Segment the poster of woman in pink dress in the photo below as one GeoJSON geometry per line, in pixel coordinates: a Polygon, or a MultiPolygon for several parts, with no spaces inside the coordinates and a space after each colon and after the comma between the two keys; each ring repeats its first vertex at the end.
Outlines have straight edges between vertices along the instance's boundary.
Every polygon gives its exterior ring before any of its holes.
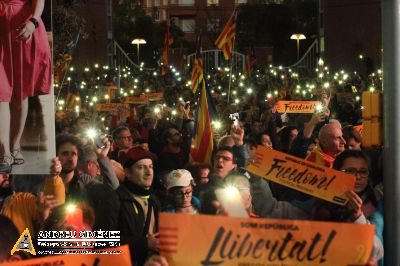
{"type": "Polygon", "coordinates": [[[55,155],[54,144],[54,109],[52,87],[52,55],[47,31],[41,16],[51,17],[51,1],[39,0],[0,0],[0,172],[19,174],[46,174],[50,160],[55,155]]]}

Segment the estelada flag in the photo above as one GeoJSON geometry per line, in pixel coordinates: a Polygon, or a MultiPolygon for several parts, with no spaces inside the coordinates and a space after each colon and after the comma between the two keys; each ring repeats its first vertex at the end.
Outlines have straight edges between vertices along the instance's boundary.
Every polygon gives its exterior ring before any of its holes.
{"type": "Polygon", "coordinates": [[[196,53],[193,66],[191,80],[191,88],[193,93],[196,93],[200,84],[202,83],[204,73],[203,72],[203,62],[201,56],[201,35],[198,36],[196,53]]]}
{"type": "Polygon", "coordinates": [[[237,14],[236,10],[235,10],[225,26],[223,30],[216,41],[215,40],[215,45],[223,52],[225,60],[229,60],[232,54],[233,46],[235,38],[236,32],[236,24],[237,14]]]}
{"type": "Polygon", "coordinates": [[[247,77],[251,77],[251,75],[253,71],[256,60],[255,54],[253,48],[249,48],[248,53],[246,56],[246,66],[245,64],[246,69],[246,73],[247,77]]]}
{"type": "Polygon", "coordinates": [[[169,47],[173,42],[173,38],[171,34],[170,33],[170,26],[168,22],[166,26],[166,31],[164,39],[164,45],[163,49],[162,58],[161,75],[163,76],[167,74],[169,66],[169,47]]]}
{"type": "Polygon", "coordinates": [[[211,157],[213,149],[213,137],[211,125],[211,120],[216,114],[215,107],[212,101],[211,95],[206,86],[204,78],[201,83],[202,89],[200,94],[200,98],[199,103],[195,117],[195,125],[193,134],[192,139],[190,151],[190,162],[211,162],[211,157]]]}

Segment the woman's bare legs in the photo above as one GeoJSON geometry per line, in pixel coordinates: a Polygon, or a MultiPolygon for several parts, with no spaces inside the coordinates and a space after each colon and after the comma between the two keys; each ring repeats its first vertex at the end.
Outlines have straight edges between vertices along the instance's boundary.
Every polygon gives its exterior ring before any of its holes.
{"type": "Polygon", "coordinates": [[[0,141],[1,148],[0,157],[0,167],[6,165],[6,164],[10,165],[12,162],[10,148],[10,103],[8,102],[0,102],[0,122],[1,120],[0,141]]]}
{"type": "MultiPolygon", "coordinates": [[[[10,133],[11,135],[10,142],[11,152],[18,151],[20,150],[21,146],[20,142],[24,129],[28,111],[28,98],[23,99],[25,100],[19,101],[13,101],[10,105],[11,119],[12,117],[11,124],[11,129],[10,133]]],[[[23,159],[22,154],[18,154],[18,156],[14,158],[16,164],[20,164],[24,162],[23,159]]]]}

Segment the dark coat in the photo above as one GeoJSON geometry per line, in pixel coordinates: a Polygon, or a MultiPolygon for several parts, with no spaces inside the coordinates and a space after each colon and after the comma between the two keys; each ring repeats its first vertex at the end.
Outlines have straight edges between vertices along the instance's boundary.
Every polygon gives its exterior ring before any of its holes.
{"type": "MultiPolygon", "coordinates": [[[[118,211],[118,219],[115,220],[116,224],[115,229],[120,231],[121,240],[121,244],[129,244],[133,265],[143,265],[148,257],[147,232],[144,231],[146,217],[144,217],[144,212],[139,202],[134,199],[133,195],[124,184],[121,184],[119,188],[115,191],[118,198],[115,202],[115,206],[118,211]]],[[[154,210],[155,224],[155,231],[158,232],[158,223],[160,207],[160,204],[158,200],[153,194],[148,200],[149,206],[154,210]]]]}

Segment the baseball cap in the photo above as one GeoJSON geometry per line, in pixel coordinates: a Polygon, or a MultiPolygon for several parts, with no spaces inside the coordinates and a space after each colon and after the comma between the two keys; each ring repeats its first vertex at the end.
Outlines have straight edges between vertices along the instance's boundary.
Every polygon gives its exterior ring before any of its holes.
{"type": "Polygon", "coordinates": [[[191,174],[188,170],[184,169],[178,169],[170,172],[166,177],[166,186],[167,190],[168,190],[173,187],[182,187],[190,185],[191,183],[194,184],[194,180],[191,174]]]}

